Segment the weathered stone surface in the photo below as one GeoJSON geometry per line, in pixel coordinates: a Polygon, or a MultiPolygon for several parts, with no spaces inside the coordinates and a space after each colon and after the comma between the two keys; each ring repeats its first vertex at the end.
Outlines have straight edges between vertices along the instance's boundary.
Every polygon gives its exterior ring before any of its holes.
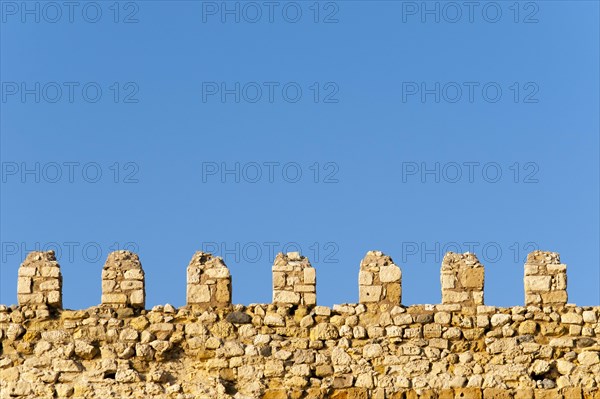
{"type": "MultiPolygon", "coordinates": [[[[13,399],[38,398],[213,398],[217,399],[266,398],[372,398],[438,398],[585,399],[599,397],[600,341],[599,307],[582,307],[561,303],[536,306],[504,308],[474,305],[483,270],[472,257],[457,256],[458,262],[464,262],[465,270],[444,264],[441,282],[451,297],[466,298],[467,305],[459,303],[404,306],[389,300],[398,276],[390,258],[380,253],[369,253],[366,262],[370,269],[361,271],[358,281],[380,289],[378,302],[324,306],[306,305],[317,298],[312,290],[313,268],[302,267],[302,274],[289,274],[305,260],[296,252],[275,260],[273,277],[283,279],[280,291],[304,296],[305,303],[284,303],[175,308],[169,304],[148,310],[130,307],[143,298],[143,271],[127,259],[114,259],[114,266],[102,272],[104,299],[128,306],[111,309],[104,305],[78,311],[51,309],[41,302],[57,292],[56,283],[36,284],[34,278],[42,276],[56,278],[58,266],[35,266],[32,262],[47,262],[48,258],[45,254],[34,254],[18,279],[31,279],[31,289],[20,306],[0,306],[0,391],[13,399]],[[381,277],[383,271],[393,277],[381,277]],[[449,275],[451,283],[442,280],[449,275]]],[[[544,301],[551,295],[567,295],[560,279],[548,274],[566,272],[557,255],[541,253],[529,257],[525,277],[550,277],[549,291],[529,293],[544,301]]],[[[188,267],[188,281],[201,298],[220,298],[219,287],[229,291],[228,271],[220,270],[202,275],[199,270],[207,258],[188,267]]]]}
{"type": "Polygon", "coordinates": [[[140,309],[144,307],[145,303],[145,290],[144,275],[138,255],[128,251],[120,250],[109,254],[102,271],[102,291],[101,304],[115,308],[133,308],[140,309]]]}
{"type": "Polygon", "coordinates": [[[484,274],[484,268],[475,255],[470,253],[458,254],[450,252],[444,256],[441,268],[441,275],[440,279],[442,290],[442,304],[460,304],[466,306],[475,306],[483,304],[484,274]]]}
{"type": "Polygon", "coordinates": [[[231,305],[232,287],[231,276],[229,270],[221,257],[214,257],[212,254],[198,251],[193,256],[187,268],[187,290],[186,295],[188,304],[200,309],[206,309],[211,307],[220,308],[228,307],[231,305]]]}
{"type": "Polygon", "coordinates": [[[527,261],[525,265],[525,275],[524,279],[525,295],[525,304],[542,306],[545,305],[561,305],[567,303],[567,282],[566,265],[560,263],[560,258],[557,253],[540,251],[534,251],[528,255],[527,261]]]}
{"type": "Polygon", "coordinates": [[[48,307],[54,309],[62,309],[62,276],[60,272],[60,268],[56,259],[54,251],[40,252],[36,251],[29,254],[18,269],[17,293],[17,297],[19,305],[27,305],[31,307],[48,307]]]}
{"type": "Polygon", "coordinates": [[[361,262],[358,278],[359,286],[359,303],[369,304],[378,303],[383,303],[393,305],[399,305],[401,302],[402,289],[401,288],[401,270],[393,261],[390,257],[379,251],[369,251],[361,262]]]}
{"type": "Polygon", "coordinates": [[[278,304],[305,305],[311,307],[316,305],[316,272],[306,257],[302,256],[297,252],[291,252],[286,254],[280,253],[276,256],[272,269],[273,277],[273,303],[278,304]]]}

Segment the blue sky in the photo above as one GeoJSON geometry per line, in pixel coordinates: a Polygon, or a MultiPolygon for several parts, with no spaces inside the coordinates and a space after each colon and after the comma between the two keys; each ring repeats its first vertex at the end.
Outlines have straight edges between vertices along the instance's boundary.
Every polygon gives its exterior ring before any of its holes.
{"type": "Polygon", "coordinates": [[[439,270],[444,250],[475,252],[486,268],[485,302],[497,306],[523,305],[523,265],[527,252],[537,248],[559,252],[568,269],[569,302],[585,305],[600,304],[599,211],[599,6],[595,1],[475,2],[471,10],[458,2],[349,1],[329,2],[205,2],[199,1],[75,2],[71,9],[59,2],[1,2],[1,157],[2,161],[0,303],[16,303],[16,270],[29,250],[55,248],[60,255],[65,308],[83,308],[100,303],[100,271],[108,253],[115,249],[136,249],[146,272],[147,307],[167,303],[185,305],[185,269],[195,251],[203,249],[224,257],[233,275],[233,303],[271,302],[271,262],[278,251],[299,249],[317,268],[317,301],[323,305],[358,301],[357,277],[360,260],[371,249],[387,252],[403,270],[403,304],[440,302],[439,270]]]}

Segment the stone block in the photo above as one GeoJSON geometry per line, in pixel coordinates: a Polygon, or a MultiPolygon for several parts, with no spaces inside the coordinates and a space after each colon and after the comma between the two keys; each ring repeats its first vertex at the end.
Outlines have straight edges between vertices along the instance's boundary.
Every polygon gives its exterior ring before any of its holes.
{"type": "Polygon", "coordinates": [[[472,387],[467,387],[465,388],[455,388],[454,391],[454,398],[477,399],[481,399],[483,398],[483,394],[481,389],[480,388],[472,387]]]}
{"type": "Polygon", "coordinates": [[[226,278],[230,277],[230,272],[228,271],[230,270],[225,267],[217,267],[213,268],[209,268],[205,270],[205,273],[208,277],[213,278],[226,278]]]}
{"type": "Polygon", "coordinates": [[[47,299],[47,304],[55,307],[60,306],[62,306],[61,293],[60,291],[57,290],[48,292],[46,297],[47,299]]]}
{"type": "Polygon", "coordinates": [[[482,290],[484,285],[484,271],[483,267],[477,267],[460,270],[459,277],[460,281],[463,288],[470,288],[480,290],[482,290]]]}
{"type": "Polygon", "coordinates": [[[39,285],[39,289],[43,291],[58,290],[60,287],[60,283],[58,279],[49,279],[51,280],[44,281],[39,285]]]}
{"type": "Polygon", "coordinates": [[[104,280],[102,280],[102,292],[112,292],[115,288],[117,284],[118,283],[114,280],[110,280],[106,279],[104,280]]]}
{"type": "Polygon", "coordinates": [[[371,285],[373,282],[373,273],[365,271],[359,271],[359,285],[371,285]]]}
{"type": "Polygon", "coordinates": [[[381,284],[376,286],[359,286],[359,303],[365,303],[376,302],[380,301],[382,292],[382,288],[381,284]]]}
{"type": "Polygon", "coordinates": [[[130,293],[129,297],[129,301],[132,306],[137,307],[143,307],[145,303],[145,299],[144,290],[135,290],[130,293]]]}
{"type": "Polygon", "coordinates": [[[483,298],[484,298],[483,294],[484,295],[483,291],[472,291],[471,294],[473,304],[478,305],[483,305],[484,301],[483,298]]]}
{"type": "Polygon", "coordinates": [[[58,267],[42,267],[41,270],[41,276],[44,277],[56,278],[60,277],[60,268],[58,267]]]}
{"type": "Polygon", "coordinates": [[[273,291],[273,302],[278,303],[282,303],[299,304],[300,302],[300,296],[298,293],[291,291],[282,291],[276,290],[278,291],[273,291]]]}
{"type": "Polygon", "coordinates": [[[188,285],[188,294],[187,303],[206,303],[210,302],[211,297],[209,287],[205,285],[188,285]]]}
{"type": "Polygon", "coordinates": [[[379,274],[380,281],[383,283],[399,282],[401,278],[401,273],[400,268],[394,265],[384,266],[380,267],[379,274]]]}
{"type": "Polygon", "coordinates": [[[567,286],[567,278],[565,273],[562,273],[558,274],[554,277],[554,281],[553,288],[557,290],[566,290],[567,286]]]}
{"type": "Polygon", "coordinates": [[[144,280],[144,274],[142,270],[140,269],[130,269],[125,271],[123,277],[128,280],[144,280]]]}
{"type": "Polygon", "coordinates": [[[38,268],[34,267],[21,266],[18,271],[18,275],[21,277],[32,277],[36,275],[36,271],[37,269],[38,268]]]}
{"type": "Polygon", "coordinates": [[[524,271],[525,269],[525,276],[536,275],[538,272],[538,265],[532,264],[525,264],[524,271]]]}
{"type": "Polygon", "coordinates": [[[316,284],[316,270],[313,268],[305,268],[303,271],[303,276],[304,284],[316,284]]]}
{"type": "Polygon", "coordinates": [[[386,287],[386,291],[385,298],[389,303],[396,304],[400,304],[401,302],[401,298],[402,294],[401,285],[398,283],[389,283],[386,287]]]}
{"type": "Polygon", "coordinates": [[[549,264],[547,265],[546,266],[547,271],[549,274],[553,274],[566,273],[566,264],[549,264]]]}
{"type": "Polygon", "coordinates": [[[541,301],[545,304],[562,304],[566,303],[568,299],[567,292],[563,290],[558,291],[543,292],[539,295],[541,296],[541,301]]]}
{"type": "Polygon", "coordinates": [[[103,292],[101,300],[102,305],[103,304],[126,304],[127,302],[127,295],[123,293],[108,293],[104,294],[103,292]]]}
{"type": "Polygon", "coordinates": [[[230,303],[231,301],[231,296],[230,283],[229,285],[230,280],[228,279],[222,279],[217,283],[217,287],[215,295],[215,299],[217,302],[226,303],[230,303]]]}
{"type": "Polygon", "coordinates": [[[282,288],[286,286],[286,274],[283,272],[273,272],[273,284],[274,288],[282,288]]]}
{"type": "Polygon", "coordinates": [[[307,285],[298,284],[294,285],[294,291],[300,293],[311,292],[315,292],[315,285],[307,285]]]}
{"type": "Polygon", "coordinates": [[[32,293],[32,279],[29,277],[19,277],[18,280],[17,289],[17,293],[20,294],[28,294],[32,293]]]}
{"type": "Polygon", "coordinates": [[[312,306],[316,305],[316,294],[314,293],[305,293],[304,296],[304,305],[308,306],[312,306]]]}
{"type": "Polygon", "coordinates": [[[468,292],[464,291],[449,291],[447,290],[442,292],[442,302],[443,304],[450,303],[462,303],[467,301],[472,298],[471,297],[468,292]]]}
{"type": "Polygon", "coordinates": [[[455,286],[456,278],[454,273],[442,273],[441,276],[441,283],[442,289],[451,289],[455,288],[455,286]]]}
{"type": "Polygon", "coordinates": [[[541,304],[542,300],[541,295],[537,294],[533,294],[527,293],[525,295],[525,304],[528,305],[537,305],[541,304]]]}
{"type": "Polygon", "coordinates": [[[124,280],[119,283],[121,290],[128,290],[126,291],[132,290],[136,290],[143,289],[144,285],[142,281],[136,280],[124,280]]]}
{"type": "Polygon", "coordinates": [[[484,389],[483,390],[483,399],[512,399],[513,397],[512,393],[508,390],[507,389],[495,388],[486,388],[484,389]]]}
{"type": "Polygon", "coordinates": [[[25,304],[29,305],[40,304],[44,303],[44,298],[43,294],[38,292],[38,293],[25,294],[21,294],[18,296],[19,302],[19,304],[25,304]]]}
{"type": "Polygon", "coordinates": [[[524,280],[526,293],[532,291],[536,292],[545,291],[549,291],[551,284],[551,276],[526,276],[524,280]]]}

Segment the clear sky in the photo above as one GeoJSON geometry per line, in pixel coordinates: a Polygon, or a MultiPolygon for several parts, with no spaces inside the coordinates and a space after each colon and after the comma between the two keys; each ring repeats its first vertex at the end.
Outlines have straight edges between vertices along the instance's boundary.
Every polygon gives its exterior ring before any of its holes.
{"type": "Polygon", "coordinates": [[[125,248],[138,251],[146,274],[147,307],[167,303],[185,305],[185,269],[195,251],[204,249],[223,256],[233,275],[233,303],[271,302],[271,264],[277,251],[299,249],[317,269],[317,300],[320,305],[358,301],[357,276],[360,261],[368,250],[383,250],[403,269],[403,304],[440,302],[439,270],[443,251],[475,252],[486,268],[485,302],[497,306],[523,305],[523,265],[527,252],[537,248],[559,252],[568,269],[569,302],[585,305],[600,304],[599,211],[599,9],[597,1],[406,2],[402,1],[277,2],[127,1],[71,2],[1,1],[1,158],[2,162],[0,304],[16,303],[17,269],[29,250],[56,248],[63,274],[65,308],[83,308],[100,303],[102,266],[110,250],[125,248]]]}

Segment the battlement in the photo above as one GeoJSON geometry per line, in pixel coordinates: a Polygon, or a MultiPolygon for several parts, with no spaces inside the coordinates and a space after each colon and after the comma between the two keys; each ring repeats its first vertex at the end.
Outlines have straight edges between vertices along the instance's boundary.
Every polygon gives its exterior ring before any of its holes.
{"type": "MultiPolygon", "coordinates": [[[[45,310],[62,309],[62,276],[53,251],[30,253],[20,267],[18,275],[18,302],[20,306],[27,306],[40,310],[40,314],[45,314],[45,310]]],[[[109,255],[102,271],[102,290],[101,305],[116,308],[143,309],[145,304],[145,275],[138,255],[127,251],[115,251],[109,255]]],[[[223,259],[204,252],[196,252],[187,268],[187,305],[202,308],[223,308],[231,306],[232,290],[232,277],[223,259]]],[[[560,263],[559,253],[535,251],[528,255],[524,268],[525,305],[543,306],[548,305],[560,306],[567,303],[567,284],[566,265],[560,263]]],[[[484,305],[484,267],[473,253],[458,254],[449,252],[443,258],[440,277],[442,304],[459,304],[465,307],[484,305]]],[[[273,293],[273,303],[280,304],[303,305],[314,307],[317,303],[316,271],[308,259],[295,251],[285,254],[281,253],[276,256],[272,269],[273,293]]],[[[390,257],[379,251],[369,251],[361,262],[357,271],[359,302],[371,306],[385,303],[392,306],[402,304],[402,271],[390,257]]]]}
{"type": "Polygon", "coordinates": [[[484,267],[474,254],[447,253],[440,268],[441,304],[402,306],[402,271],[392,258],[378,251],[369,251],[357,267],[359,303],[317,307],[317,275],[309,260],[298,253],[278,254],[273,265],[273,300],[271,304],[231,305],[232,277],[222,259],[200,251],[194,254],[187,268],[187,305],[177,309],[168,304],[145,309],[145,276],[139,256],[128,251],[111,252],[102,271],[102,294],[99,305],[83,310],[62,310],[62,282],[60,268],[52,252],[29,253],[18,271],[18,306],[0,306],[0,390],[3,398],[78,398],[236,399],[251,398],[280,399],[420,399],[600,399],[600,306],[580,307],[567,303],[566,267],[555,252],[531,252],[524,267],[525,305],[506,308],[484,305],[484,267]]]}

